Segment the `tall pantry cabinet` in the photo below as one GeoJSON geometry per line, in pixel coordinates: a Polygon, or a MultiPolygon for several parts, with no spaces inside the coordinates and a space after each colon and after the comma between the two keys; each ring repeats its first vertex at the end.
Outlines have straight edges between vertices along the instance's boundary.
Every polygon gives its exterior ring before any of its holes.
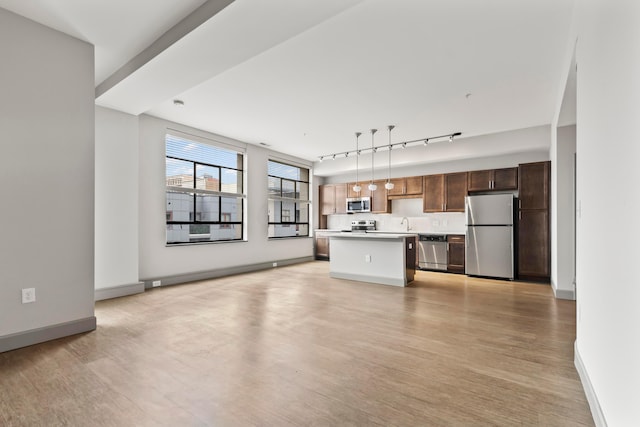
{"type": "Polygon", "coordinates": [[[518,211],[518,245],[517,267],[519,279],[549,282],[550,278],[550,267],[551,263],[549,210],[550,206],[550,161],[520,164],[518,174],[519,188],[518,211]]]}

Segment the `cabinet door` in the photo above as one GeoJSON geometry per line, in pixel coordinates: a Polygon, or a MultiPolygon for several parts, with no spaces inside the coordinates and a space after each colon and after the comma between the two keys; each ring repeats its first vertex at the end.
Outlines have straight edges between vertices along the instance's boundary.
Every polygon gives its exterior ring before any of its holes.
{"type": "Polygon", "coordinates": [[[335,213],[342,214],[346,213],[346,208],[347,188],[347,184],[335,184],[335,213]]]}
{"type": "Polygon", "coordinates": [[[423,192],[423,176],[415,176],[413,177],[407,177],[405,180],[406,184],[405,185],[405,195],[421,195],[423,192]]]}
{"type": "Polygon", "coordinates": [[[335,189],[334,185],[329,184],[320,186],[321,210],[321,215],[329,215],[335,213],[335,189]]]}
{"type": "Polygon", "coordinates": [[[445,177],[445,212],[465,212],[465,197],[467,194],[467,173],[465,172],[460,173],[446,174],[445,177]]]}
{"type": "Polygon", "coordinates": [[[493,183],[492,188],[495,190],[514,190],[518,188],[518,168],[509,168],[497,169],[493,171],[493,183]]]}
{"type": "Polygon", "coordinates": [[[464,273],[465,269],[465,235],[447,235],[448,251],[448,265],[447,267],[448,271],[460,273],[464,273]]]}
{"type": "Polygon", "coordinates": [[[347,197],[351,198],[360,197],[370,197],[372,192],[368,189],[369,181],[360,181],[359,184],[361,187],[361,191],[358,193],[352,190],[355,184],[354,182],[350,183],[347,184],[347,197]]]}
{"type": "Polygon", "coordinates": [[[468,173],[468,191],[485,191],[491,189],[491,185],[493,178],[493,170],[482,170],[480,171],[472,171],[468,173]]]}
{"type": "MultiPolygon", "coordinates": [[[[388,196],[398,196],[403,195],[405,194],[406,184],[406,179],[404,178],[393,178],[395,179],[391,179],[391,181],[394,185],[394,189],[388,190],[388,196]]],[[[419,178],[422,179],[422,177],[419,178]]]]}
{"type": "Polygon", "coordinates": [[[548,210],[522,210],[519,212],[518,235],[518,274],[520,278],[535,278],[548,279],[550,275],[550,256],[549,233],[549,221],[548,210]]]}
{"type": "Polygon", "coordinates": [[[377,189],[371,192],[371,209],[372,213],[389,213],[391,209],[390,208],[391,202],[387,198],[387,191],[384,186],[386,182],[385,180],[379,180],[373,182],[377,185],[377,189]]]}
{"type": "Polygon", "coordinates": [[[519,209],[548,209],[550,174],[550,162],[540,162],[523,164],[519,165],[519,170],[518,174],[519,182],[519,209]]]}
{"type": "Polygon", "coordinates": [[[315,259],[324,259],[328,260],[330,255],[329,252],[329,237],[325,236],[315,236],[315,259]]]}
{"type": "Polygon", "coordinates": [[[423,212],[427,213],[430,212],[442,212],[444,209],[444,174],[439,174],[437,175],[430,175],[424,176],[423,185],[423,212]]]}

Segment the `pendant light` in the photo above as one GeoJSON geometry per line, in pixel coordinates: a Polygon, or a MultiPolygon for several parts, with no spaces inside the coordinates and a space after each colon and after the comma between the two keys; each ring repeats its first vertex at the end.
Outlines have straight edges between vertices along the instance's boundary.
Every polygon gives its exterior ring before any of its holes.
{"type": "Polygon", "coordinates": [[[358,140],[360,135],[361,135],[361,132],[357,132],[355,133],[356,137],[356,182],[354,186],[353,187],[353,191],[359,194],[361,190],[361,186],[359,184],[358,170],[359,164],[359,158],[360,152],[358,144],[358,140]]]}
{"type": "Polygon", "coordinates": [[[376,150],[374,146],[374,135],[377,131],[377,129],[371,129],[371,148],[372,146],[371,152],[372,150],[371,157],[371,181],[369,185],[368,186],[369,191],[373,191],[377,190],[377,186],[374,182],[374,155],[376,150]]]}
{"type": "Polygon", "coordinates": [[[396,126],[392,125],[388,125],[389,135],[388,156],[388,176],[387,181],[385,184],[385,189],[387,190],[391,190],[394,188],[394,184],[390,181],[390,176],[391,154],[392,147],[391,140],[391,132],[394,128],[396,126]]]}

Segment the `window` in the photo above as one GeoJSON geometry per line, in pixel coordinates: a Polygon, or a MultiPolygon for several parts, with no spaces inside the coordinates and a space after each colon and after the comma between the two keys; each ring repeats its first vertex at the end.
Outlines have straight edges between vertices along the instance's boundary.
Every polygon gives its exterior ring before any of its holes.
{"type": "Polygon", "coordinates": [[[268,165],[268,191],[269,195],[268,234],[269,238],[294,237],[309,237],[309,169],[304,168],[269,160],[268,165]]]}
{"type": "Polygon", "coordinates": [[[244,204],[243,181],[243,154],[232,150],[190,140],[167,134],[165,139],[166,147],[166,242],[171,245],[178,244],[241,240],[243,235],[243,210],[244,204]]]}

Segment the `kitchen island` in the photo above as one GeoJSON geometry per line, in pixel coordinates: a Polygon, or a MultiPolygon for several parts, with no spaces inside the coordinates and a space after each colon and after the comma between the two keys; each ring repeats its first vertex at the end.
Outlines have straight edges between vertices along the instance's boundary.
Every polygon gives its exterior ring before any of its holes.
{"type": "Polygon", "coordinates": [[[330,234],[330,277],[403,287],[414,280],[415,270],[416,234],[370,233],[347,232],[330,234]]]}

